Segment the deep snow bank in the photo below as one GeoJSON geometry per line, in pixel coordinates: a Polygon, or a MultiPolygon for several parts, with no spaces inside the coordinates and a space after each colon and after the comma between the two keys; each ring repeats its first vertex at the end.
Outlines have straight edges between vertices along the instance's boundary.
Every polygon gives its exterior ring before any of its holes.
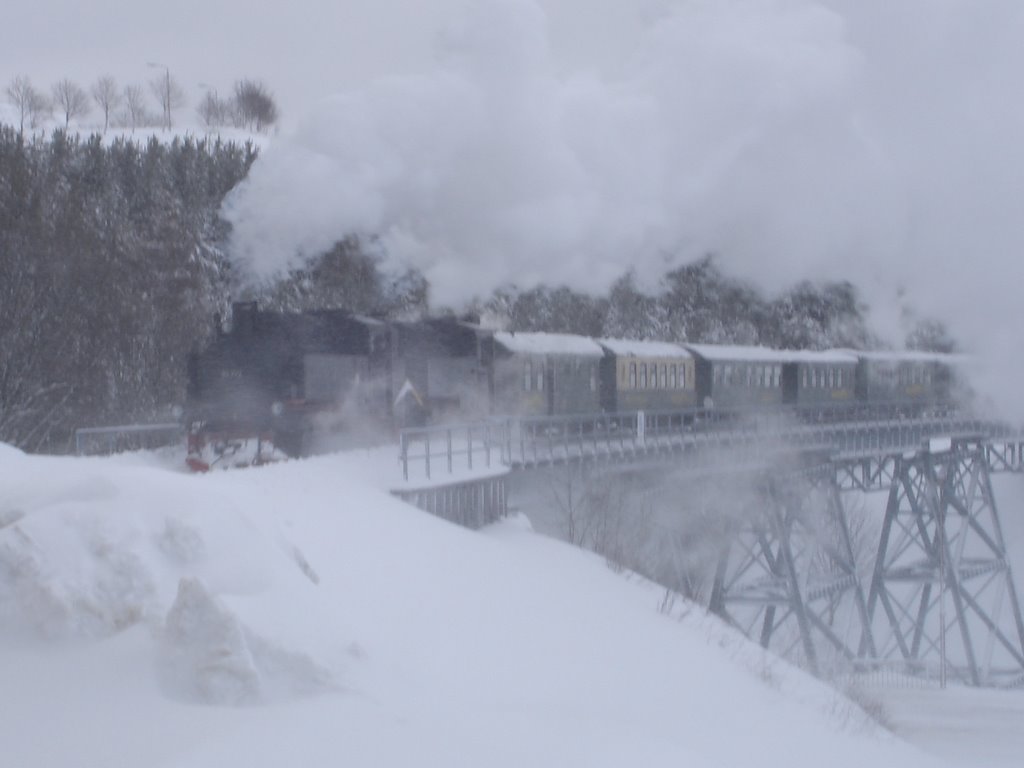
{"type": "Polygon", "coordinates": [[[659,613],[662,591],[637,578],[611,572],[600,559],[533,533],[524,518],[512,519],[481,533],[468,532],[408,507],[375,488],[370,454],[348,454],[212,476],[191,476],[139,459],[60,459],[29,457],[4,449],[0,458],[0,663],[0,737],[12,765],[472,765],[813,765],[919,765],[924,758],[866,723],[861,713],[824,687],[764,654],[690,605],[659,613]]]}

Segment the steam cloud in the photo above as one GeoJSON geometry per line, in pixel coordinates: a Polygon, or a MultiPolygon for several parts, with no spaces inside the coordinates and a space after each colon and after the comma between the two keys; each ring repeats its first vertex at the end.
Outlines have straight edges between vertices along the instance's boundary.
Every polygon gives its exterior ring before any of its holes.
{"type": "Polygon", "coordinates": [[[709,252],[719,253],[727,269],[773,290],[803,278],[851,278],[872,303],[876,323],[896,337],[903,305],[946,321],[963,342],[994,361],[1015,350],[1017,293],[1024,271],[1019,255],[1024,245],[1024,107],[1018,82],[1024,69],[1024,5],[1014,0],[706,0],[638,2],[627,15],[617,5],[569,0],[487,0],[468,4],[443,28],[432,65],[408,76],[378,79],[324,101],[296,131],[272,145],[227,207],[236,232],[235,250],[257,276],[276,272],[352,233],[374,235],[389,265],[422,269],[440,303],[457,303],[505,284],[565,284],[600,292],[629,267],[651,284],[669,268],[709,252]]]}

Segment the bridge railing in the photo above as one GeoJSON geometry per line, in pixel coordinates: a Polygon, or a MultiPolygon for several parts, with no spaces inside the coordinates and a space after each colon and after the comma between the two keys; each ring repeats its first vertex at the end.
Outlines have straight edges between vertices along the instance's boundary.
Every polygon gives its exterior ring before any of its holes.
{"type": "Polygon", "coordinates": [[[469,473],[494,466],[509,466],[511,462],[508,452],[508,426],[506,422],[494,421],[405,429],[400,432],[400,460],[404,480],[430,479],[439,472],[450,475],[464,471],[469,473]]]}
{"type": "Polygon", "coordinates": [[[525,466],[576,459],[639,455],[670,451],[685,451],[698,447],[730,448],[755,443],[770,451],[777,442],[805,449],[847,451],[897,450],[919,446],[923,440],[936,435],[988,434],[991,423],[965,418],[946,408],[908,415],[904,404],[885,404],[877,406],[844,408],[796,407],[775,410],[759,409],[701,409],[573,415],[519,419],[512,422],[509,454],[513,464],[525,466]]]}
{"type": "Polygon", "coordinates": [[[805,450],[821,450],[846,455],[918,449],[928,438],[974,436],[997,437],[1014,433],[1009,427],[995,422],[966,416],[949,407],[935,407],[909,414],[907,404],[889,403],[866,406],[806,406],[772,409],[693,408],[669,411],[641,411],[514,418],[477,423],[403,430],[399,455],[405,479],[410,479],[410,466],[422,465],[426,479],[440,471],[449,473],[496,464],[525,467],[580,460],[626,459],[672,453],[700,453],[709,449],[734,451],[765,459],[782,448],[805,450]]]}

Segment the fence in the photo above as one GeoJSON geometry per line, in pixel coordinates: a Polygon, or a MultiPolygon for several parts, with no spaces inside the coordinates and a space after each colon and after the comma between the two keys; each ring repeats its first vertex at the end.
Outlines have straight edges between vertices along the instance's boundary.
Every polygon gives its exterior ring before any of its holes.
{"type": "Polygon", "coordinates": [[[159,448],[184,440],[184,427],[178,423],[163,423],[161,424],[139,424],[102,427],[79,428],[75,430],[75,453],[80,456],[91,455],[106,455],[135,450],[159,448]]]}

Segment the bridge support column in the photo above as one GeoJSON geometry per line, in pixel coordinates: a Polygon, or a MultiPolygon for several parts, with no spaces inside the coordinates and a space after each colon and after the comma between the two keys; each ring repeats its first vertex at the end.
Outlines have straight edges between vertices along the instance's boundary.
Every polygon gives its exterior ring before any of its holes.
{"type": "Polygon", "coordinates": [[[773,477],[754,490],[749,513],[734,517],[717,567],[709,607],[753,639],[820,675],[851,668],[857,661],[858,642],[873,647],[864,593],[861,586],[849,523],[833,473],[823,472],[812,475],[797,473],[773,477]]]}
{"type": "MultiPolygon", "coordinates": [[[[925,451],[911,457],[897,457],[894,480],[890,489],[868,601],[868,612],[878,639],[888,630],[885,642],[877,649],[877,659],[900,661],[913,671],[944,676],[947,672],[975,686],[1024,681],[1024,627],[990,480],[985,444],[980,440],[953,441],[949,450],[936,453],[925,451]]],[[[862,657],[876,656],[867,647],[860,647],[862,657]]]]}

